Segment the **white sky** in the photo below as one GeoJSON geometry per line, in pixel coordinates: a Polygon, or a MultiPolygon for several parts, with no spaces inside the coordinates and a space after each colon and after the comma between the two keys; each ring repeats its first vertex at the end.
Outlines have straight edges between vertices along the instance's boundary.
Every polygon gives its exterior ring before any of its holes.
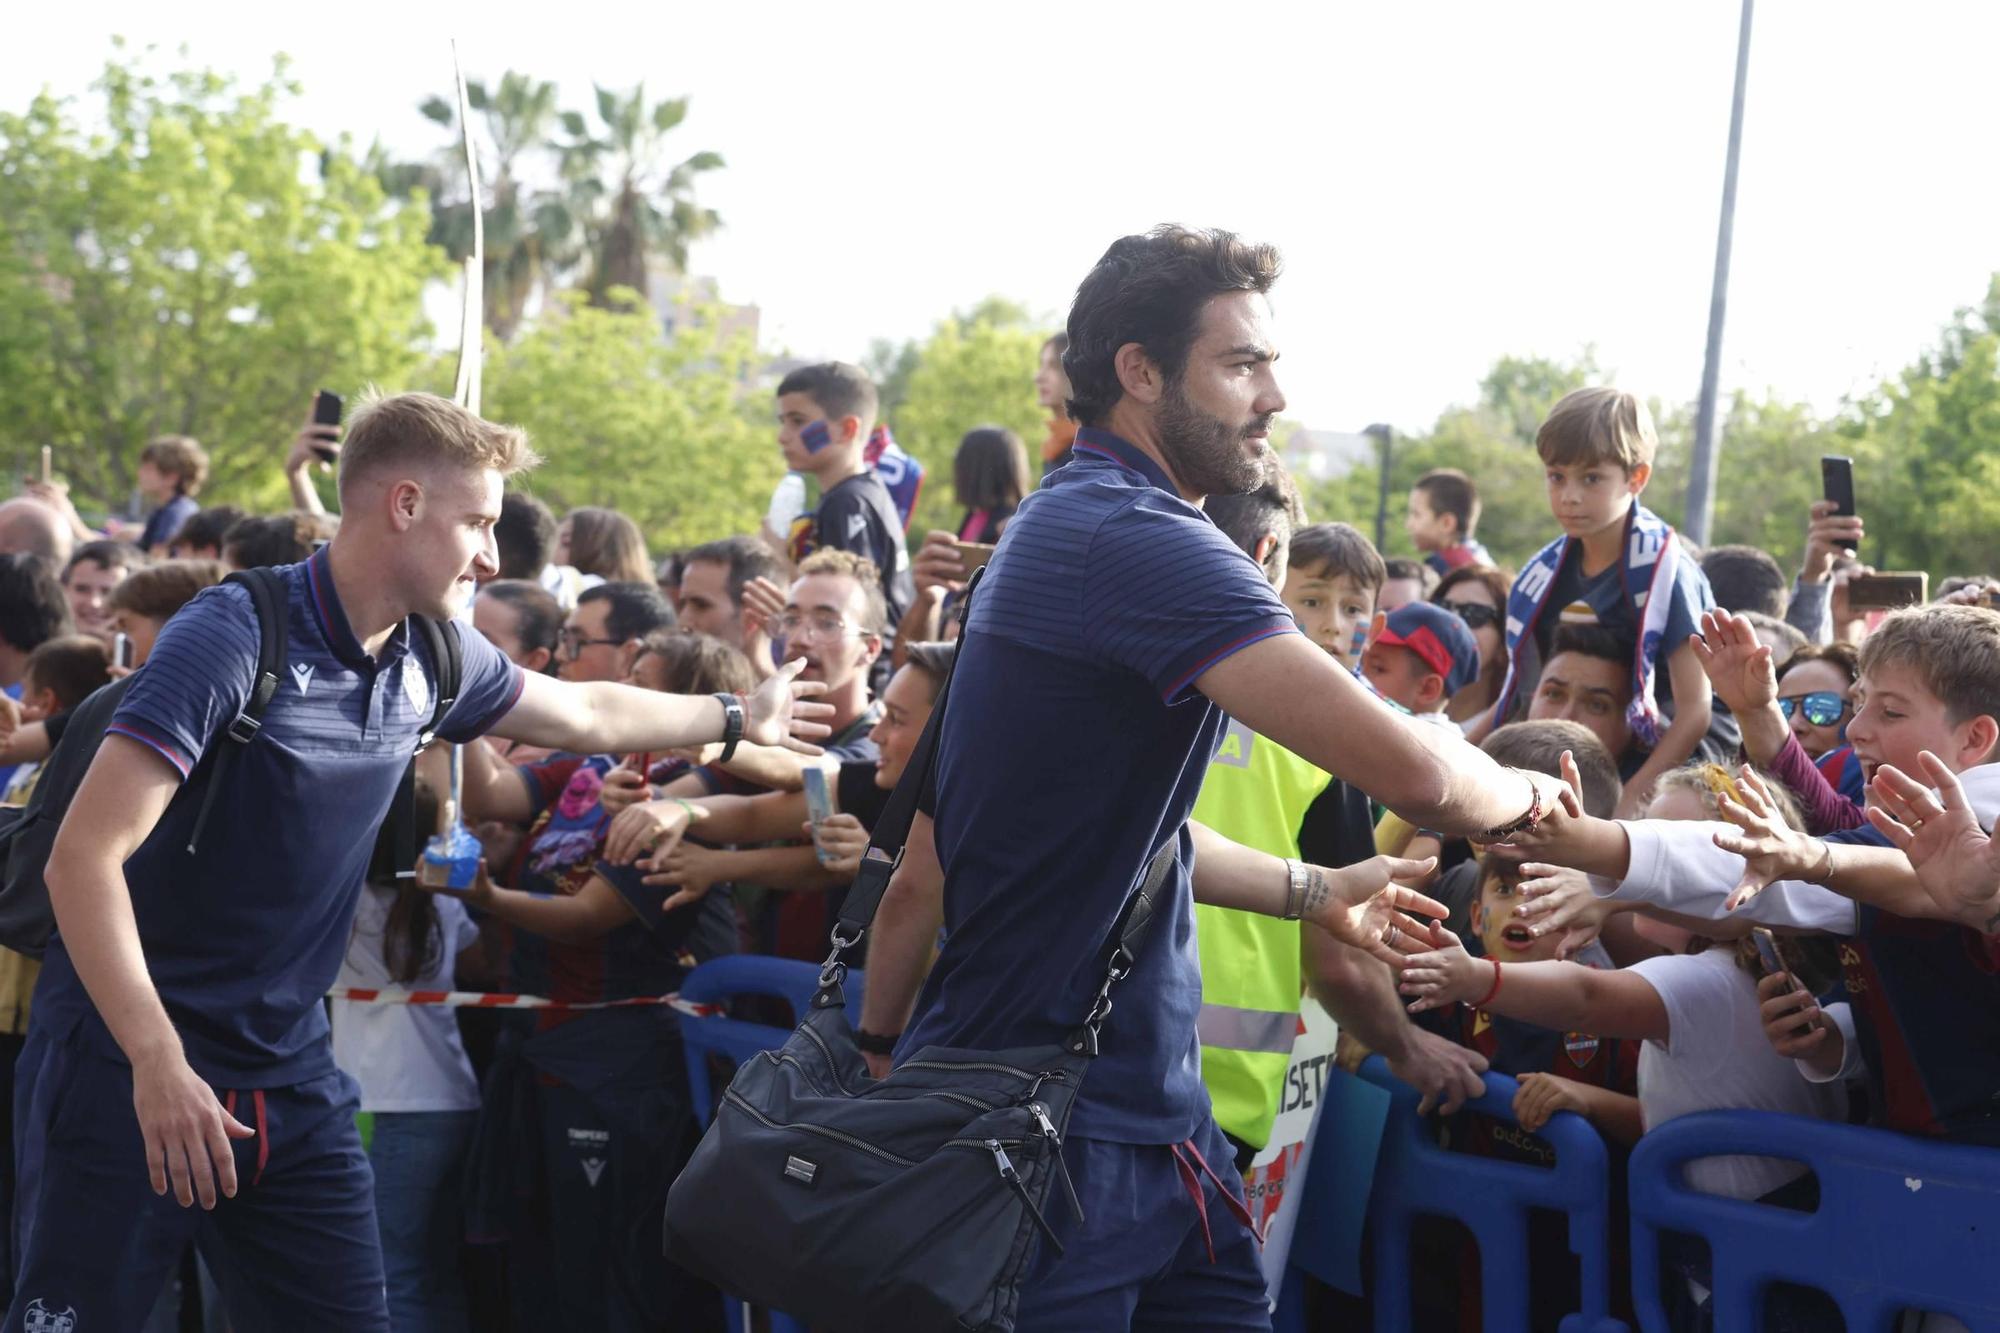
{"type": "MultiPolygon", "coordinates": [[[[762,305],[767,344],[803,355],[859,356],[871,338],[921,335],[945,312],[998,292],[1058,318],[1079,278],[1112,237],[1163,220],[1225,226],[1283,246],[1289,274],[1276,292],[1291,416],[1330,430],[1381,420],[1422,429],[1504,353],[1571,354],[1587,343],[1628,388],[1690,401],[1699,385],[1738,16],[1737,0],[1561,3],[1061,4],[539,4],[278,6],[212,2],[180,7],[103,0],[73,11],[33,5],[10,16],[0,48],[0,102],[18,109],[37,85],[81,93],[108,54],[110,34],[190,48],[195,59],[254,78],[284,49],[307,90],[293,115],[325,136],[346,130],[416,155],[440,141],[414,104],[449,85],[447,38],[456,28],[471,76],[494,79],[509,66],[561,83],[567,105],[588,108],[591,82],[693,95],[683,148],[721,150],[730,165],[703,185],[728,230],[697,248],[693,268],[719,277],[726,299],[762,305]]],[[[2000,46],[2000,7],[1935,0],[1763,0],[1754,37],[1722,388],[1771,389],[1828,408],[1909,360],[2000,266],[2000,175],[1991,168],[1991,52],[2000,46]]]]}

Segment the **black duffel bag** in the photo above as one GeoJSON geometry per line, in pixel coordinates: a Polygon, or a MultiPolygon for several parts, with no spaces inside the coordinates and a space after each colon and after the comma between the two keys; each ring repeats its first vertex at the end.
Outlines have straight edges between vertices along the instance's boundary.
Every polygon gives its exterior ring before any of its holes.
{"type": "Polygon", "coordinates": [[[1123,910],[1092,1011],[1058,1044],[995,1051],[929,1046],[912,1053],[880,1081],[869,1076],[845,1013],[843,954],[862,939],[900,859],[921,789],[928,785],[950,686],[949,672],[915,752],[885,809],[833,930],[833,947],[808,1014],[784,1046],[746,1061],[726,1090],[703,1140],[671,1189],[666,1214],[666,1252],[675,1262],[745,1301],[788,1313],[823,1333],[1011,1331],[1022,1284],[1043,1242],[1060,1247],[1049,1221],[1051,1208],[1082,1212],[1061,1157],[1063,1136],[1110,1005],[1110,990],[1128,972],[1174,861],[1175,837],[1154,855],[1123,910]]]}

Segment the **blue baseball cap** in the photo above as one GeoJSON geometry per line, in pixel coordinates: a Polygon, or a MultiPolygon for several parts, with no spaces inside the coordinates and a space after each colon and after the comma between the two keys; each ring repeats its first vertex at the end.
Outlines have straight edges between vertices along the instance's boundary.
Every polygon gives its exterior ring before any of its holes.
{"type": "Polygon", "coordinates": [[[1444,678],[1446,696],[1453,695],[1477,679],[1480,668],[1480,654],[1476,638],[1458,615],[1440,606],[1423,601],[1403,605],[1387,615],[1386,625],[1375,641],[1386,646],[1401,646],[1413,651],[1432,669],[1444,678]]]}

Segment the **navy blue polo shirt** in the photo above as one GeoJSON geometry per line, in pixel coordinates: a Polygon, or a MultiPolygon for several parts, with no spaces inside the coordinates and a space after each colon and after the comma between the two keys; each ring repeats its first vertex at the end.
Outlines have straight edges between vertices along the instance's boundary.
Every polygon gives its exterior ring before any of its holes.
{"type": "Polygon", "coordinates": [[[934,828],[945,875],[945,941],[899,1050],[930,1044],[989,1049],[1055,1043],[1089,1013],[1115,920],[1155,849],[1171,837],[1179,847],[1174,873],[1135,970],[1119,987],[1071,1127],[1085,1136],[1136,1144],[1186,1140],[1207,1113],[1195,1030],[1201,992],[1190,883],[1192,844],[1185,827],[1224,723],[1222,712],[1191,687],[1202,673],[1234,652],[1297,627],[1258,566],[1178,493],[1157,465],[1115,434],[1079,430],[1072,463],[1049,477],[1008,525],[975,598],[941,731],[934,828]]]}
{"type": "MultiPolygon", "coordinates": [[[[337,976],[376,838],[436,697],[436,672],[421,637],[400,626],[374,660],[364,652],[338,602],[323,550],[304,563],[278,569],[290,592],[288,664],[257,736],[233,761],[194,856],[186,851],[204,783],[183,787],[125,869],[147,966],[195,1071],[218,1087],[283,1087],[333,1070],[323,997],[337,976]]],[[[226,584],[204,591],[169,621],[108,727],[150,748],[184,778],[194,772],[247,700],[259,652],[256,614],[246,588],[226,584]]],[[[482,637],[453,622],[463,652],[462,686],[439,734],[456,742],[479,736],[514,706],[525,676],[482,637]]],[[[60,1037],[79,1023],[116,1054],[58,936],[50,942],[31,1018],[60,1037]]]]}

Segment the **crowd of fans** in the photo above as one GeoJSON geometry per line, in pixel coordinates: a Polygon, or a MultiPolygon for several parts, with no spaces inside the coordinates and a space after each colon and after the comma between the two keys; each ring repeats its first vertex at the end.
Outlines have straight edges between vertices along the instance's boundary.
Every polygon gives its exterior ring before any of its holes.
{"type": "MultiPolygon", "coordinates": [[[[1628,392],[1593,387],[1561,400],[1537,437],[1555,539],[1514,571],[1480,544],[1476,480],[1452,469],[1425,474],[1408,493],[1407,533],[1422,559],[1385,559],[1353,525],[1308,519],[1280,465],[1256,493],[1212,500],[1210,516],[1269,576],[1304,632],[1400,711],[1478,743],[1503,762],[1570,778],[1591,818],[1546,843],[1482,848],[1414,826],[1300,760],[1283,811],[1198,810],[1199,819],[1263,821],[1281,853],[1331,865],[1381,853],[1438,858],[1426,890],[1452,913],[1402,973],[1304,944],[1271,976],[1243,977],[1225,909],[1202,907],[1203,970],[1285,1012],[1308,990],[1341,1020],[1344,1064],[1378,1051],[1447,1112],[1438,1131],[1463,1151],[1548,1161],[1535,1131],[1560,1111],[1582,1115],[1618,1153],[1667,1119],[1705,1109],[1756,1108],[1970,1143],[2000,1143],[1995,936],[1839,896],[1847,866],[1812,849],[1869,841],[1868,784],[1882,765],[1921,775],[1925,750],[1973,782],[2000,744],[2000,621],[1981,575],[1923,607],[1869,607],[1850,594],[1864,524],[1824,503],[1801,516],[1806,554],[1794,577],[1751,547],[1693,548],[1643,507],[1656,441],[1646,407],[1628,392]],[[1515,1128],[1459,1109],[1485,1068],[1519,1079],[1515,1128]],[[1805,867],[1733,912],[1724,903],[1775,847],[1805,867]],[[1978,1022],[1928,1011],[1949,998],[1978,1022]]],[[[396,878],[387,833],[355,923],[342,986],[521,993],[556,1002],[532,1013],[333,1001],[336,1056],[361,1085],[396,1329],[720,1328],[718,1295],[661,1258],[661,1204],[697,1133],[671,1007],[587,1007],[671,994],[701,961],[739,951],[820,960],[831,920],[949,669],[966,580],[1045,470],[1063,466],[1071,445],[1059,334],[1046,345],[1036,381],[1053,419],[1038,460],[1011,430],[981,426],[964,435],[951,480],[963,517],[952,531],[907,533],[908,500],[884,476],[876,388],[859,368],[834,362],[795,370],[776,389],[777,440],[791,493],[818,497],[756,532],[662,553],[619,511],[587,506],[559,516],[524,490],[507,495],[498,525],[499,573],[474,599],[471,623],[524,671],[687,694],[748,690],[798,656],[835,711],[822,757],[767,747],[585,756],[484,741],[465,747],[459,808],[486,852],[475,887],[450,896],[396,878]],[[832,812],[816,814],[806,789],[824,782],[832,812]]],[[[311,474],[338,462],[339,429],[308,424],[284,463],[297,508],[264,516],[199,504],[207,458],[184,436],[148,444],[138,468],[147,513],[93,529],[55,481],[34,481],[0,507],[0,685],[9,701],[0,787],[20,805],[78,703],[110,679],[141,669],[165,621],[230,570],[303,561],[332,531],[311,474]]],[[[1202,1032],[1218,1120],[1247,1162],[1269,1137],[1285,1063],[1242,1059],[1202,1032]]],[[[1700,1189],[1810,1209],[1814,1182],[1795,1164],[1739,1157],[1699,1165],[1700,1189]]],[[[929,952],[871,981],[864,1027],[899,1033],[929,952]]],[[[22,1041],[37,965],[0,950],[6,1065],[22,1041]]],[[[154,1328],[192,1327],[212,1276],[190,1261],[162,1297],[154,1328]]],[[[1704,1328],[1705,1257],[1688,1252],[1671,1264],[1676,1328],[1704,1328]]],[[[1561,1238],[1537,1238],[1538,1320],[1566,1310],[1561,1238]]],[[[1773,1298],[1772,1327],[1830,1328],[1811,1292],[1773,1298]]],[[[434,829],[451,779],[439,752],[422,764],[419,819],[434,829]]],[[[1426,1326],[1458,1326],[1464,1293],[1457,1292],[1426,1326]]]]}

